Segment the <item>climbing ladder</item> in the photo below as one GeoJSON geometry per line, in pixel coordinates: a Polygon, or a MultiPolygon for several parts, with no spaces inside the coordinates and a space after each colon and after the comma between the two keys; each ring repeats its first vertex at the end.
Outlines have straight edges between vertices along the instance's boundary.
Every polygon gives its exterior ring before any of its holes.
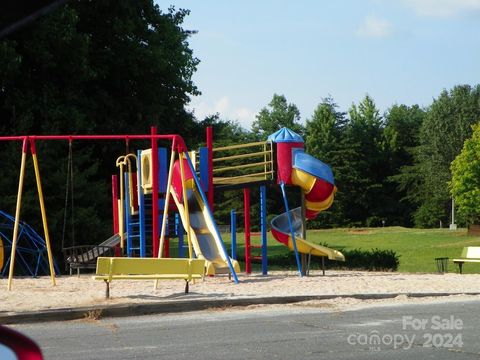
{"type": "MultiPolygon", "coordinates": [[[[142,187],[142,162],[138,160],[137,165],[136,181],[132,184],[136,188],[138,201],[138,211],[132,211],[132,207],[130,203],[130,198],[126,195],[124,206],[126,239],[127,241],[127,257],[143,257],[152,256],[153,252],[151,239],[153,235],[152,214],[152,196],[142,187]]],[[[163,148],[158,148],[158,154],[160,174],[159,189],[158,208],[163,209],[165,204],[166,188],[166,177],[167,171],[166,167],[167,151],[163,148]]],[[[186,245],[183,244],[183,227],[178,216],[172,214],[167,219],[167,236],[179,236],[180,245],[179,250],[179,254],[184,254],[186,245]]],[[[130,182],[127,174],[125,174],[125,193],[129,194],[130,182]]],[[[169,258],[169,245],[168,240],[165,243],[164,256],[169,258]]],[[[159,211],[158,218],[158,223],[162,224],[163,213],[159,211]]],[[[137,158],[141,160],[141,149],[137,154],[137,158]]]]}

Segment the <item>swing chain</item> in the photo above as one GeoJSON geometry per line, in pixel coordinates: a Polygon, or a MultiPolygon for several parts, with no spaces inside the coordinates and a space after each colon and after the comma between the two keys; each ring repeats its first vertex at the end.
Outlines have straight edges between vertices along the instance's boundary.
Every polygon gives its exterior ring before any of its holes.
{"type": "Polygon", "coordinates": [[[75,246],[75,228],[74,205],[74,188],[73,181],[74,177],[73,164],[73,159],[72,140],[69,140],[69,146],[67,166],[67,170],[65,192],[64,217],[63,221],[62,234],[62,249],[66,248],[65,247],[65,239],[67,223],[68,201],[70,196],[71,208],[71,236],[72,246],[75,246]]]}

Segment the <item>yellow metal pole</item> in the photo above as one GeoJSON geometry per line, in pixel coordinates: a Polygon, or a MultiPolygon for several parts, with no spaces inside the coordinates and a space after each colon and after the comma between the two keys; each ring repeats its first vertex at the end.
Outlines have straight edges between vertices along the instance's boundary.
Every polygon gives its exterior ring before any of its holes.
{"type": "Polygon", "coordinates": [[[56,284],[55,279],[55,275],[51,245],[50,241],[49,232],[46,213],[43,193],[40,174],[39,170],[37,154],[36,153],[35,144],[32,139],[30,144],[35,174],[41,213],[44,232],[45,239],[47,250],[50,272],[50,276],[52,281],[52,285],[55,286],[56,284]]]}
{"type": "Polygon", "coordinates": [[[119,243],[123,253],[124,245],[124,231],[125,233],[124,226],[124,195],[125,197],[124,191],[124,187],[123,164],[121,164],[120,167],[120,215],[119,219],[120,219],[119,223],[120,237],[121,242],[119,243]]]}
{"type": "Polygon", "coordinates": [[[264,141],[259,141],[261,142],[255,142],[251,143],[234,145],[222,147],[217,147],[213,149],[214,152],[228,150],[243,148],[256,146],[263,145],[264,141]]]}
{"type": "Polygon", "coordinates": [[[267,150],[266,151],[262,151],[250,153],[234,155],[221,157],[213,159],[213,161],[214,163],[222,161],[232,160],[246,158],[259,157],[262,155],[268,154],[271,152],[267,150]]]}
{"type": "MultiPolygon", "coordinates": [[[[260,167],[260,166],[268,164],[268,162],[256,162],[258,163],[253,163],[243,164],[231,166],[227,166],[220,168],[215,169],[214,168],[213,173],[217,173],[226,171],[230,170],[241,169],[256,167],[260,167]]],[[[264,173],[259,173],[262,174],[264,173]]]]}
{"type": "Polygon", "coordinates": [[[128,172],[129,184],[129,198],[130,210],[133,215],[134,211],[134,204],[135,200],[134,198],[133,179],[133,174],[131,160],[130,158],[134,157],[135,163],[135,168],[138,169],[138,167],[137,158],[135,154],[131,153],[126,155],[125,156],[125,161],[128,167],[128,172]]]}
{"type": "Polygon", "coordinates": [[[181,176],[183,195],[183,199],[185,215],[186,220],[187,236],[189,252],[189,258],[191,259],[193,256],[191,237],[190,225],[189,212],[187,196],[187,191],[186,187],[185,174],[183,161],[184,157],[183,151],[180,155],[180,166],[181,176]]]}
{"type": "Polygon", "coordinates": [[[18,237],[18,232],[20,216],[21,205],[23,189],[25,170],[26,157],[27,149],[27,138],[24,138],[23,142],[20,172],[18,189],[16,207],[14,228],[13,233],[11,253],[9,270],[8,285],[8,290],[10,291],[12,287],[12,284],[14,268],[16,248],[18,237]]]}
{"type": "Polygon", "coordinates": [[[121,222],[121,209],[120,211],[121,207],[121,200],[119,199],[117,199],[117,214],[119,221],[118,219],[119,223],[119,232],[120,234],[121,224],[120,226],[121,222]]]}
{"type": "Polygon", "coordinates": [[[267,147],[266,143],[264,143],[263,148],[265,154],[264,156],[264,160],[265,166],[264,164],[265,179],[267,179],[267,156],[266,151],[267,147]]]}
{"type": "Polygon", "coordinates": [[[159,247],[158,252],[158,258],[163,257],[164,241],[165,241],[166,225],[168,214],[169,205],[170,199],[170,191],[172,182],[173,174],[173,170],[176,152],[172,148],[167,183],[166,195],[163,214],[161,231],[159,247]]]}
{"type": "Polygon", "coordinates": [[[124,177],[123,175],[124,171],[123,169],[125,158],[126,157],[122,156],[118,158],[116,162],[116,166],[120,168],[119,172],[120,176],[120,195],[119,218],[119,224],[120,242],[120,246],[122,250],[122,254],[123,253],[124,245],[124,177]]]}

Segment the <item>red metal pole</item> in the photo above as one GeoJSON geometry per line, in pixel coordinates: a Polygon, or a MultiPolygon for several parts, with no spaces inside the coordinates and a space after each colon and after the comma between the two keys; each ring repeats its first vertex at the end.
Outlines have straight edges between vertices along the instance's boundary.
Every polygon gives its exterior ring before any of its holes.
{"type": "MultiPolygon", "coordinates": [[[[151,168],[152,174],[152,234],[153,258],[158,258],[159,245],[158,206],[158,192],[159,188],[158,179],[158,148],[157,139],[151,137],[151,154],[152,164],[151,168]]],[[[151,128],[151,135],[156,135],[157,129],[154,125],[151,128]]]]}
{"type": "Polygon", "coordinates": [[[113,222],[113,234],[118,234],[119,230],[118,208],[118,180],[117,175],[112,175],[112,200],[113,222]]]}
{"type": "Polygon", "coordinates": [[[179,135],[174,134],[162,135],[138,135],[132,134],[134,135],[40,135],[18,136],[12,136],[0,137],[0,141],[22,141],[26,138],[28,141],[45,140],[49,141],[54,140],[65,140],[67,141],[80,140],[147,140],[151,139],[175,141],[178,151],[186,151],[186,147],[183,138],[179,135]]]}
{"type": "Polygon", "coordinates": [[[248,275],[252,272],[251,267],[251,251],[250,236],[251,238],[250,229],[250,188],[244,188],[244,217],[245,249],[245,271],[248,275]]]}
{"type": "Polygon", "coordinates": [[[214,213],[214,197],[213,174],[213,129],[210,125],[206,130],[208,158],[208,200],[209,204],[212,214],[214,213]]]}
{"type": "Polygon", "coordinates": [[[168,258],[170,257],[169,250],[169,239],[170,238],[166,237],[164,242],[163,257],[168,258]]]}
{"type": "Polygon", "coordinates": [[[164,135],[150,134],[133,134],[129,135],[127,134],[123,135],[124,134],[120,135],[32,135],[21,137],[0,137],[0,140],[21,140],[26,137],[31,140],[67,140],[71,141],[76,140],[131,140],[143,140],[156,139],[171,140],[175,139],[179,145],[184,146],[183,139],[179,135],[173,134],[164,135]]]}

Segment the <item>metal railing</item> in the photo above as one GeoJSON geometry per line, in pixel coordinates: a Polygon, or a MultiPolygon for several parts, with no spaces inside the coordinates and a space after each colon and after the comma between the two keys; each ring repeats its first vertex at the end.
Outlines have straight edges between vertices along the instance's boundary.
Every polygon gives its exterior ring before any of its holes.
{"type": "Polygon", "coordinates": [[[272,142],[258,142],[213,148],[213,176],[214,174],[213,183],[216,185],[233,185],[268,180],[273,179],[273,165],[272,142]]]}

